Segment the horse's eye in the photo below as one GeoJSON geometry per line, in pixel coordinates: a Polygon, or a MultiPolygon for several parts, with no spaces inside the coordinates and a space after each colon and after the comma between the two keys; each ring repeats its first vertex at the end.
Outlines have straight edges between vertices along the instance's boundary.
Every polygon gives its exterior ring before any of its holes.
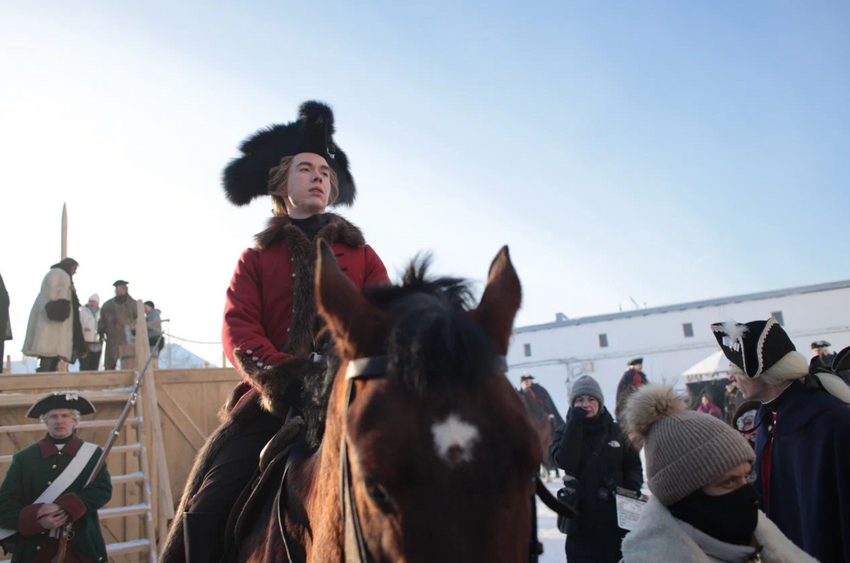
{"type": "Polygon", "coordinates": [[[365,488],[367,493],[374,503],[385,513],[391,513],[395,511],[395,506],[388,492],[381,484],[374,480],[368,479],[365,483],[365,488]]]}

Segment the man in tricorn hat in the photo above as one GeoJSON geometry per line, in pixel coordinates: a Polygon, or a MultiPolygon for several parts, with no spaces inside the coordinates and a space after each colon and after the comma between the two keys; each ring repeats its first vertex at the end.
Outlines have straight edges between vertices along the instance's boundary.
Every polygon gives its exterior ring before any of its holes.
{"type": "Polygon", "coordinates": [[[73,391],[50,393],[37,402],[25,416],[41,420],[48,429],[44,438],[15,454],[0,489],[0,543],[13,551],[12,563],[49,562],[56,555],[59,534],[68,522],[73,522],[64,563],[95,563],[108,561],[97,511],[110,500],[112,493],[111,479],[105,464],[90,485],[83,487],[97,464],[102,451],[97,445],[83,441],[74,431],[82,416],[96,412],[93,404],[73,391]]]}
{"type": "Polygon", "coordinates": [[[519,391],[526,394],[540,405],[549,418],[553,426],[553,431],[564,424],[564,420],[551,397],[545,388],[539,384],[535,383],[534,376],[528,373],[523,373],[520,378],[522,389],[519,391]]]}
{"type": "Polygon", "coordinates": [[[626,399],[640,387],[648,383],[648,379],[645,373],[642,373],[643,357],[631,359],[628,363],[628,368],[621,378],[617,389],[615,409],[615,416],[619,421],[625,408],[626,399]]]}
{"type": "Polygon", "coordinates": [[[116,370],[119,359],[121,362],[121,369],[135,369],[135,346],[129,342],[130,338],[137,316],[136,302],[128,293],[128,282],[122,279],[114,281],[115,296],[107,301],[102,307],[98,330],[106,342],[104,365],[104,370],[116,370]]]}
{"type": "Polygon", "coordinates": [[[811,348],[815,354],[810,361],[810,369],[821,368],[830,369],[837,354],[831,354],[828,348],[832,345],[827,341],[823,340],[819,340],[811,343],[811,348]]]}
{"type": "Polygon", "coordinates": [[[340,268],[358,288],[389,282],[386,269],[359,229],[339,215],[325,212],[328,205],[351,204],[356,194],[346,154],[333,143],[334,117],[330,107],[312,100],[301,105],[297,121],[261,130],[241,143],[242,156],[233,160],[223,172],[225,196],[235,205],[243,206],[259,196],[272,195],[273,213],[267,228],[256,236],[256,245],[242,253],[227,291],[222,334],[225,353],[244,379],[229,402],[227,419],[207,443],[190,476],[161,560],[165,563],[180,561],[214,561],[220,559],[229,512],[256,470],[262,449],[280,429],[292,403],[291,392],[307,379],[319,376],[324,365],[319,334],[320,323],[314,297],[317,239],[331,244],[340,268]]]}
{"type": "Polygon", "coordinates": [[[710,325],[721,349],[730,362],[730,379],[735,381],[745,399],[761,402],[755,421],[756,488],[763,497],[762,509],[786,536],[805,551],[820,561],[850,561],[850,488],[847,477],[850,473],[850,405],[850,388],[831,371],[812,370],[777,320],[772,317],[767,320],[754,321],[743,324],[728,322],[710,325]]]}

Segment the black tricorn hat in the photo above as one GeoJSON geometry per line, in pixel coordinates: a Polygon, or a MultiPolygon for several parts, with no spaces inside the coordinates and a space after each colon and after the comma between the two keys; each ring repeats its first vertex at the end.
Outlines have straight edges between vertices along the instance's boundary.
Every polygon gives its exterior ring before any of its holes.
{"type": "Polygon", "coordinates": [[[243,141],[239,148],[243,154],[229,163],[223,173],[223,187],[230,202],[238,206],[246,205],[256,197],[268,195],[269,170],[279,165],[282,158],[305,152],[321,155],[338,176],[339,195],[334,204],[351,205],[356,197],[356,189],[346,154],[335,144],[332,137],[335,132],[333,112],[329,106],[317,101],[308,101],[300,104],[298,120],[285,124],[273,125],[258,131],[243,141]]]}
{"type": "Polygon", "coordinates": [[[34,404],[26,414],[27,417],[36,419],[54,409],[73,409],[79,411],[81,415],[85,415],[92,414],[96,412],[94,405],[75,391],[64,391],[60,392],[54,392],[47,395],[34,404]]]}
{"type": "Polygon", "coordinates": [[[765,321],[754,321],[744,324],[732,322],[716,323],[711,325],[712,331],[724,355],[750,378],[757,378],[765,371],[769,369],[787,354],[797,349],[775,317],[772,317],[765,321]]]}
{"type": "Polygon", "coordinates": [[[824,340],[820,340],[811,343],[811,349],[827,348],[831,346],[832,345],[828,342],[824,340]]]}
{"type": "Polygon", "coordinates": [[[113,286],[124,285],[128,285],[129,283],[129,282],[122,279],[119,279],[113,283],[113,286]]]}
{"type": "Polygon", "coordinates": [[[527,373],[523,373],[520,378],[520,381],[532,380],[536,379],[531,374],[527,373]]]}
{"type": "Polygon", "coordinates": [[[628,362],[628,366],[631,367],[638,365],[642,365],[643,363],[643,359],[644,358],[640,357],[639,358],[635,358],[631,360],[628,362]]]}

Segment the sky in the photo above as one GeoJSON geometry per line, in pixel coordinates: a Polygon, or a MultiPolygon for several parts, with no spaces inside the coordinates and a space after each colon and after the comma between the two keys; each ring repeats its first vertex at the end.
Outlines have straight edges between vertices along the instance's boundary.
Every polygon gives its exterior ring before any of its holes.
{"type": "MultiPolygon", "coordinates": [[[[156,302],[174,335],[203,342],[219,342],[224,295],[239,254],[264,227],[272,207],[267,197],[237,209],[224,200],[219,176],[242,139],[268,124],[292,121],[302,100],[319,99],[334,107],[338,145],[346,151],[359,190],[355,206],[336,210],[362,228],[394,278],[420,250],[434,253],[434,273],[467,276],[482,288],[490,260],[507,243],[525,291],[517,326],[554,321],[556,311],[573,318],[642,306],[655,306],[850,278],[847,227],[850,192],[850,3],[728,2],[341,2],[58,2],[5,0],[0,7],[0,270],[10,295],[14,339],[5,350],[19,360],[29,312],[46,271],[59,259],[62,203],[69,212],[69,255],[81,263],[74,281],[81,300],[96,292],[106,301],[117,278],[129,279],[131,296],[156,302]]],[[[213,362],[221,360],[220,345],[185,343],[186,347],[213,362]]]]}

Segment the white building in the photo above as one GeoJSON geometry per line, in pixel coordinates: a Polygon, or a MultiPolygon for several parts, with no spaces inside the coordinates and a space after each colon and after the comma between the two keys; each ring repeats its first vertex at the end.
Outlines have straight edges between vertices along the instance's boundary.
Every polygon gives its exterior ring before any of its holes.
{"type": "Polygon", "coordinates": [[[548,390],[563,414],[567,409],[569,383],[580,375],[590,374],[600,383],[609,410],[613,412],[617,384],[625,371],[629,360],[636,357],[644,357],[644,371],[652,382],[666,381],[681,389],[686,385],[679,375],[719,349],[710,328],[711,323],[729,321],[746,322],[776,317],[805,357],[811,356],[810,343],[820,339],[830,341],[832,353],[850,345],[850,280],[834,282],[688,303],[573,319],[558,313],[555,322],[516,328],[508,354],[509,377],[517,386],[522,372],[529,372],[548,390]]]}

